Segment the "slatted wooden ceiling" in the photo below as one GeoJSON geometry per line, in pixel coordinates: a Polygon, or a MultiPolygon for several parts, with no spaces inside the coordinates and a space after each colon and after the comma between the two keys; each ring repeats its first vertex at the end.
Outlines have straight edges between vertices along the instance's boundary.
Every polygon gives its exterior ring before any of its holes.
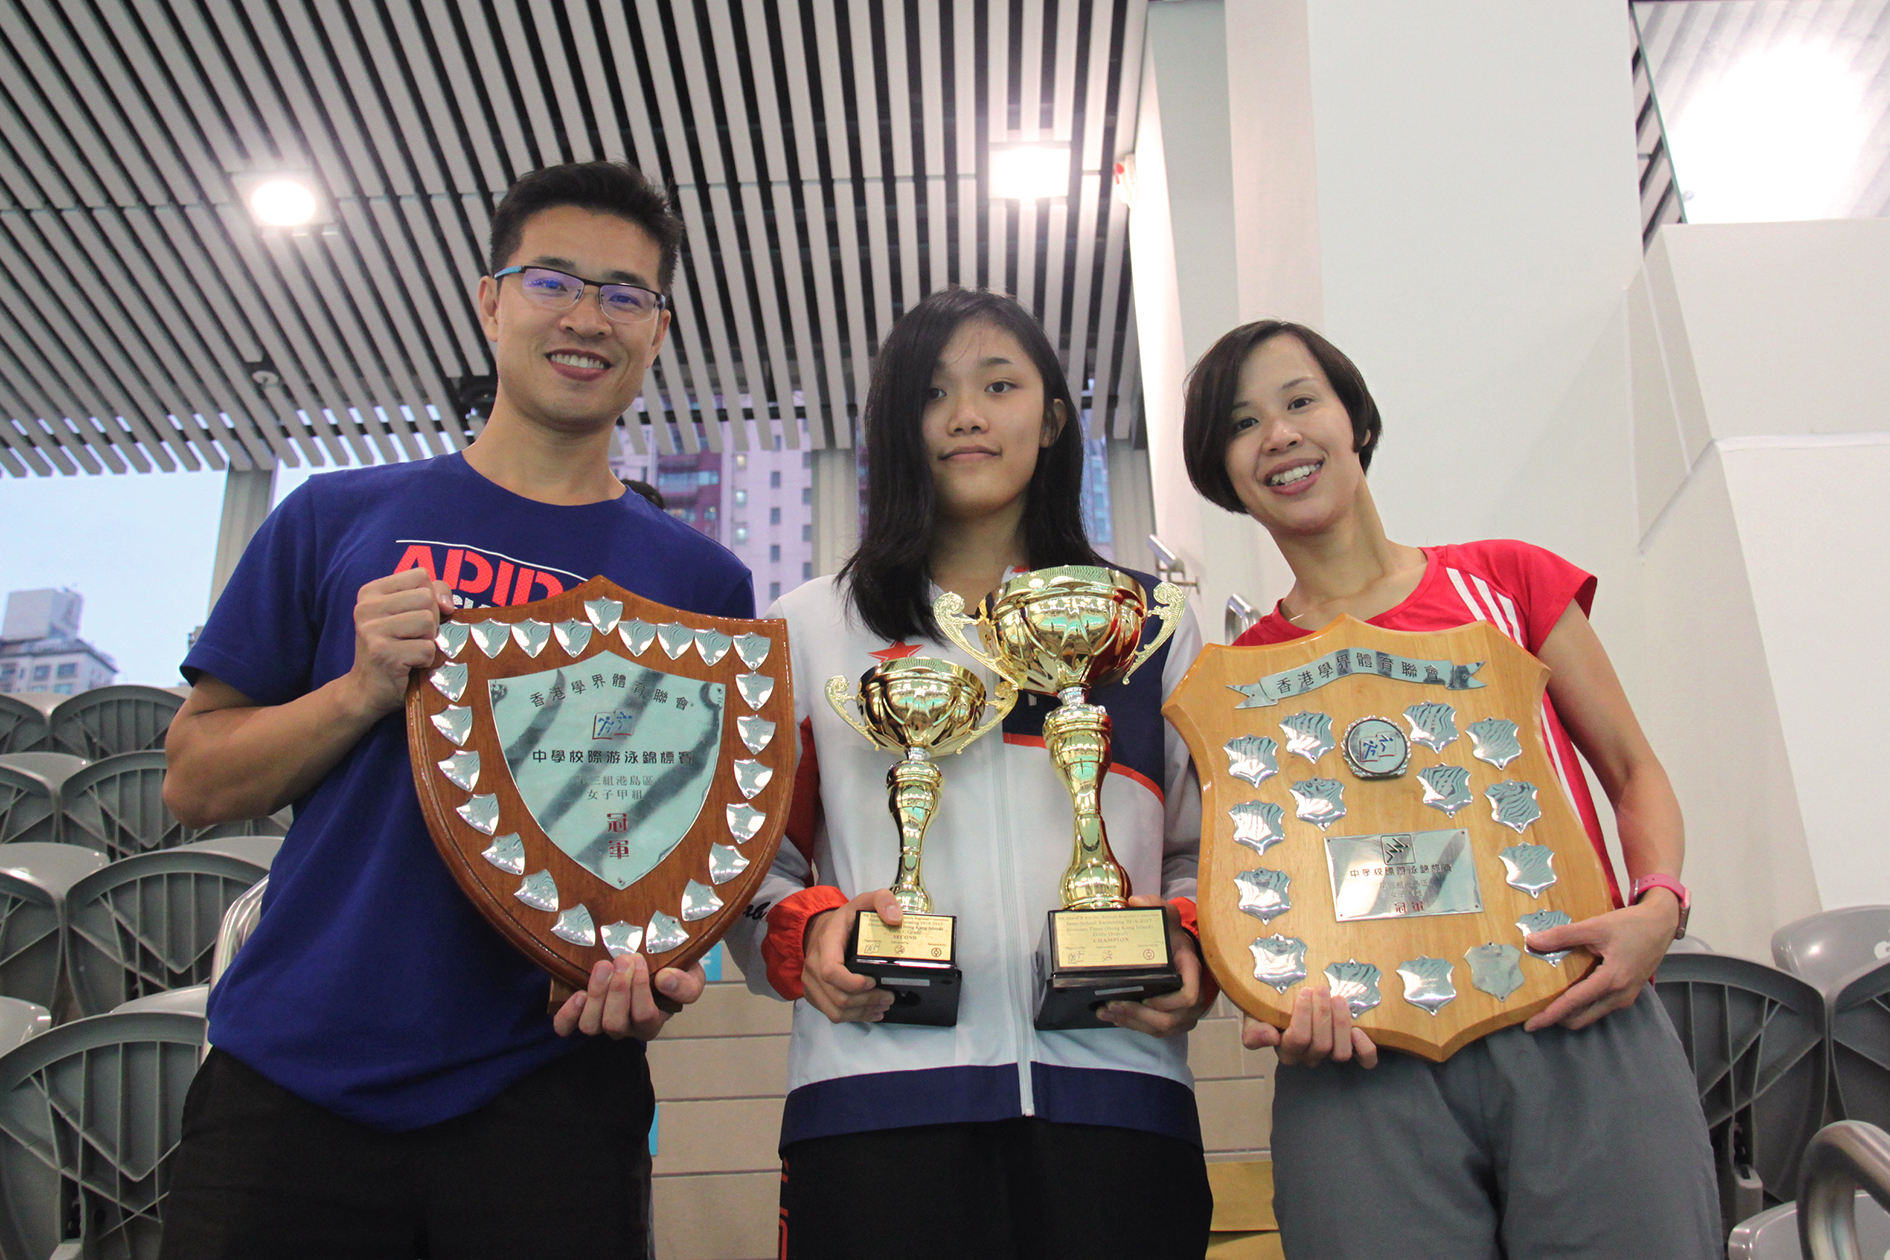
{"type": "Polygon", "coordinates": [[[1131,143],[1146,0],[0,0],[0,465],[13,475],[350,463],[423,457],[463,445],[467,405],[489,390],[493,362],[470,305],[494,203],[516,173],[563,160],[628,159],[674,188],[690,234],[676,282],[677,326],[625,426],[632,445],[670,451],[770,441],[824,445],[850,445],[873,354],[894,317],[926,293],[955,282],[1015,292],[1053,330],[1074,384],[1095,381],[1093,424],[1127,437],[1137,404],[1124,205],[1112,195],[1112,164],[1131,143]],[[1068,198],[1019,205],[989,197],[988,145],[1031,140],[1067,142],[1075,155],[1068,198]],[[312,174],[330,221],[297,233],[257,226],[241,200],[246,179],[283,172],[312,174]]]}

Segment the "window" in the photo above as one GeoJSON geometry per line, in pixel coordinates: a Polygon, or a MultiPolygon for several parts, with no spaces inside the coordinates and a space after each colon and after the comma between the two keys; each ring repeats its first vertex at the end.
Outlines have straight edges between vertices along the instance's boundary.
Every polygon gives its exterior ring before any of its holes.
{"type": "Polygon", "coordinates": [[[32,676],[34,680],[39,681],[48,679],[52,673],[49,665],[39,665],[34,667],[32,676]]]}
{"type": "Polygon", "coordinates": [[[781,593],[781,583],[777,581],[769,583],[769,599],[778,599],[781,593]]]}
{"type": "Polygon", "coordinates": [[[770,508],[769,524],[773,525],[779,525],[782,519],[780,506],[770,508]]]}
{"type": "Polygon", "coordinates": [[[712,522],[718,518],[718,509],[716,505],[711,504],[704,507],[704,520],[712,522]]]}
{"type": "Polygon", "coordinates": [[[744,507],[747,505],[748,497],[746,489],[738,488],[733,491],[733,504],[737,507],[744,507]]]}
{"type": "Polygon", "coordinates": [[[813,455],[811,451],[802,453],[802,467],[811,469],[813,465],[813,455]]]}
{"type": "Polygon", "coordinates": [[[739,470],[746,469],[748,465],[748,457],[746,453],[736,453],[733,458],[734,460],[734,467],[739,470]]]}
{"type": "Polygon", "coordinates": [[[773,563],[779,563],[781,557],[779,544],[771,544],[769,548],[769,561],[773,563]]]}
{"type": "Polygon", "coordinates": [[[15,667],[13,663],[9,662],[0,665],[0,678],[11,678],[15,672],[15,667]]]}
{"type": "Polygon", "coordinates": [[[54,692],[59,694],[70,695],[74,693],[74,684],[70,682],[61,682],[55,684],[53,688],[54,692]]]}
{"type": "Polygon", "coordinates": [[[781,473],[778,469],[770,472],[769,477],[769,483],[771,487],[777,488],[781,486],[781,473]]]}
{"type": "Polygon", "coordinates": [[[77,663],[70,662],[57,664],[55,677],[62,678],[76,678],[78,670],[77,663]]]}
{"type": "Polygon", "coordinates": [[[801,537],[804,542],[812,542],[812,528],[811,523],[803,523],[801,537]]]}
{"type": "Polygon", "coordinates": [[[813,566],[811,561],[807,561],[802,563],[802,576],[803,580],[811,580],[813,576],[813,566]]]}
{"type": "Polygon", "coordinates": [[[733,541],[737,544],[744,544],[748,541],[749,533],[748,529],[746,525],[739,524],[734,527],[733,534],[733,541]]]}
{"type": "Polygon", "coordinates": [[[812,486],[802,488],[801,497],[802,504],[812,504],[812,486]]]}

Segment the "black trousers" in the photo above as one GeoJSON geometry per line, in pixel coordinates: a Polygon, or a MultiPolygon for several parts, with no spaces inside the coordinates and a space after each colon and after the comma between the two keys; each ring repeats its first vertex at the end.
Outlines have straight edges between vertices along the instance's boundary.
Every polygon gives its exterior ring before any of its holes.
{"type": "Polygon", "coordinates": [[[478,1111],[418,1130],[390,1134],[344,1119],[277,1086],[226,1053],[211,1052],[189,1091],[164,1214],[161,1260],[459,1260],[604,1257],[644,1260],[649,1253],[649,1129],[655,1106],[641,1043],[600,1038],[523,1078],[478,1111]]]}
{"type": "Polygon", "coordinates": [[[781,1254],[785,1260],[1130,1260],[1201,1260],[1206,1249],[1213,1205],[1201,1150],[1190,1143],[1134,1129],[1018,1120],[911,1127],[808,1140],[791,1144],[783,1150],[781,1254]]]}

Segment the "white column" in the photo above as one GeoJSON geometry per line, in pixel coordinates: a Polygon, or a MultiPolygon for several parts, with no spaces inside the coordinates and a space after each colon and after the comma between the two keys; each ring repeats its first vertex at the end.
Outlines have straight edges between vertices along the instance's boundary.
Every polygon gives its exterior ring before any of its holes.
{"type": "Polygon", "coordinates": [[[1237,591],[1251,599],[1264,585],[1266,556],[1278,554],[1253,521],[1200,500],[1188,480],[1181,454],[1183,380],[1188,369],[1219,337],[1240,322],[1239,286],[1233,265],[1236,243],[1230,152],[1226,20],[1220,0],[1150,5],[1135,150],[1135,192],[1129,227],[1153,501],[1154,532],[1181,557],[1200,588],[1191,602],[1207,638],[1219,641],[1227,597],[1237,591]]]}
{"type": "Polygon", "coordinates": [[[817,575],[834,574],[858,546],[860,508],[857,451],[850,447],[829,447],[813,451],[812,477],[814,508],[814,570],[817,575]]]}
{"type": "Polygon", "coordinates": [[[231,468],[227,471],[220,524],[208,604],[209,610],[214,608],[245,549],[273,508],[277,469],[273,467],[243,470],[231,468]]]}

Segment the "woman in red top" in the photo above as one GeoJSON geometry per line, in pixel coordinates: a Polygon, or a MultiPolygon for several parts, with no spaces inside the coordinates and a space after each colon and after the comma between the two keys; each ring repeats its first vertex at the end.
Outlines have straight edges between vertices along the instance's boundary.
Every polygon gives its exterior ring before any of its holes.
{"type": "Polygon", "coordinates": [[[1705,1258],[1721,1254],[1716,1188],[1703,1116],[1680,1044],[1647,982],[1685,922],[1680,807],[1587,617],[1596,580],[1552,552],[1511,540],[1419,549],[1388,538],[1365,478],[1383,424],[1357,367],[1319,334],[1299,325],[1266,320],[1230,331],[1195,365],[1188,382],[1183,441],[1194,487],[1218,506],[1250,515],[1266,528],[1296,576],[1291,592],[1239,644],[1279,643],[1317,631],[1343,613],[1397,631],[1437,630],[1487,619],[1551,667],[1543,719],[1556,769],[1607,867],[1600,826],[1575,754],[1585,757],[1612,803],[1633,892],[1623,908],[1528,938],[1537,951],[1585,947],[1602,960],[1592,973],[1523,1025],[1495,1032],[1438,1064],[1377,1048],[1352,1022],[1347,1004],[1315,984],[1302,985],[1286,1032],[1249,1018],[1242,1031],[1247,1047],[1278,1047],[1273,1147],[1282,1241],[1295,1260],[1348,1256],[1705,1258]]]}

